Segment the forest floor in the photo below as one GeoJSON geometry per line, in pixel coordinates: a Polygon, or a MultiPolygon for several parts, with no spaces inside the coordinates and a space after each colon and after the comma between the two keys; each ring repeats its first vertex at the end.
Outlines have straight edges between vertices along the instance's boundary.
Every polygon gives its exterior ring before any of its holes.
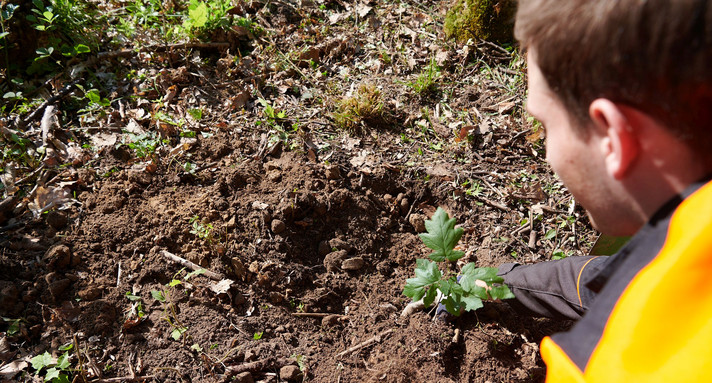
{"type": "Polygon", "coordinates": [[[586,216],[544,162],[543,131],[524,113],[526,62],[517,50],[483,42],[456,43],[443,38],[442,28],[447,2],[382,1],[349,4],[339,1],[251,1],[231,10],[246,22],[214,33],[209,44],[162,44],[150,31],[134,35],[133,46],[114,42],[81,63],[87,70],[71,81],[70,66],[43,90],[47,97],[59,95],[51,108],[35,104],[3,111],[3,204],[0,234],[0,379],[7,381],[43,381],[52,365],[59,381],[114,381],[517,382],[539,382],[545,376],[537,345],[544,336],[567,328],[570,323],[521,315],[504,302],[493,302],[448,324],[434,319],[431,309],[400,317],[409,300],[402,293],[406,279],[413,276],[416,260],[429,254],[417,234],[438,206],[448,211],[465,231],[460,243],[467,261],[494,268],[505,262],[533,263],[587,252],[594,237],[586,216]],[[171,259],[170,254],[194,263],[207,272],[196,273],[171,259]]]}

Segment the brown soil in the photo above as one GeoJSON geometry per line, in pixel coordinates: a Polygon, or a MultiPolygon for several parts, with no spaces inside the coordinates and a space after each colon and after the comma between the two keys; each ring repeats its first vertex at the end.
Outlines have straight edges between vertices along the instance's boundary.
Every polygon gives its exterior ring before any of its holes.
{"type": "MultiPolygon", "coordinates": [[[[272,140],[260,114],[220,116],[228,121],[206,124],[212,135],[185,140],[185,152],[170,156],[168,145],[160,147],[151,160],[136,160],[125,145],[106,146],[90,163],[55,172],[52,185],[62,185],[78,201],[36,218],[21,207],[0,233],[0,315],[9,319],[1,325],[0,359],[4,362],[48,352],[57,356],[61,345],[73,342],[81,351],[77,359],[90,376],[108,378],[152,377],[148,381],[230,381],[234,378],[270,382],[288,379],[321,382],[539,382],[545,376],[537,345],[544,336],[565,329],[569,323],[521,315],[502,302],[493,302],[450,323],[432,320],[432,312],[420,312],[402,319],[399,314],[409,301],[401,292],[406,279],[412,277],[416,259],[428,256],[415,228],[438,207],[444,207],[466,231],[461,241],[467,260],[487,267],[515,261],[527,263],[549,259],[556,248],[570,254],[582,254],[589,245],[591,233],[583,223],[567,221],[582,214],[543,162],[541,140],[521,113],[523,88],[513,95],[485,78],[467,87],[450,82],[450,99],[455,108],[484,110],[468,140],[455,140],[457,129],[434,123],[426,135],[419,135],[417,121],[424,106],[435,116],[438,94],[428,96],[408,95],[406,86],[380,77],[382,97],[397,106],[377,124],[366,124],[352,132],[338,130],[304,108],[317,106],[288,103],[290,95],[272,87],[272,96],[288,98],[281,108],[290,116],[303,116],[301,133],[287,140],[272,140]],[[233,282],[221,290],[205,273],[185,280],[188,270],[166,258],[165,252],[180,256],[233,282]],[[21,318],[19,333],[8,336],[10,318],[21,318]],[[519,229],[524,221],[533,218],[532,231],[519,229]],[[436,138],[447,145],[434,149],[436,138]],[[556,228],[556,238],[545,235],[556,228]],[[302,367],[291,372],[287,365],[302,367]]],[[[184,89],[179,104],[212,88],[195,77],[184,89]]],[[[362,55],[345,44],[342,48],[332,62],[362,55]]],[[[277,9],[272,24],[281,16],[297,26],[302,18],[277,9]]],[[[453,67],[469,60],[466,54],[449,59],[453,67]]],[[[442,74],[452,80],[464,74],[453,69],[442,74]]],[[[271,74],[268,83],[279,84],[286,76],[271,74]]],[[[25,371],[13,378],[28,382],[34,377],[25,371]]],[[[476,52],[497,52],[481,44],[476,52]]],[[[239,94],[238,90],[226,87],[225,94],[239,94]]],[[[289,76],[304,81],[294,71],[289,76]]]]}

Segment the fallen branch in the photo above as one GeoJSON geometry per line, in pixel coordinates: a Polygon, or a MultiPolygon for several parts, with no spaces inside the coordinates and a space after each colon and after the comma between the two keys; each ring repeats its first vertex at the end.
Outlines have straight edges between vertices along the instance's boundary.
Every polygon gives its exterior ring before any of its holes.
{"type": "Polygon", "coordinates": [[[205,271],[204,275],[214,280],[220,281],[226,278],[222,274],[211,271],[204,268],[192,262],[171,253],[165,250],[160,253],[168,259],[192,270],[195,271],[203,269],[205,271]]]}
{"type": "Polygon", "coordinates": [[[278,369],[282,367],[293,363],[295,361],[291,358],[277,358],[271,357],[269,358],[253,362],[244,363],[239,365],[228,366],[225,371],[227,376],[233,376],[245,372],[257,372],[262,371],[266,369],[278,369]]]}
{"type": "Polygon", "coordinates": [[[352,353],[361,349],[369,346],[375,343],[381,342],[384,337],[394,331],[393,329],[389,329],[367,340],[349,348],[336,355],[339,358],[352,353]]]}

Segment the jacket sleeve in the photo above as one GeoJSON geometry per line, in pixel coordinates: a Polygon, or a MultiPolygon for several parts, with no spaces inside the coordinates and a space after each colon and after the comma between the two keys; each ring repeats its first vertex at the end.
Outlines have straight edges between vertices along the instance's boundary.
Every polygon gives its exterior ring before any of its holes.
{"type": "Polygon", "coordinates": [[[517,299],[509,301],[511,305],[530,314],[549,317],[571,319],[575,320],[580,318],[590,306],[596,294],[585,286],[585,281],[599,269],[607,261],[608,257],[586,256],[576,256],[554,261],[543,262],[530,265],[522,265],[514,263],[500,265],[499,272],[517,299]]]}

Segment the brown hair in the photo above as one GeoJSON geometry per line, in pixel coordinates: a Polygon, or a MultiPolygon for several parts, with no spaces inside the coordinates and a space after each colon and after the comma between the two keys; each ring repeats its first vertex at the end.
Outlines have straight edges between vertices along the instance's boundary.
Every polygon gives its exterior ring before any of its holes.
{"type": "Polygon", "coordinates": [[[537,52],[537,62],[549,86],[569,110],[577,125],[587,126],[589,122],[588,107],[595,98],[604,98],[636,108],[659,120],[700,154],[709,158],[712,154],[712,55],[712,9],[706,0],[520,0],[515,27],[515,35],[525,49],[533,46],[537,52]]]}

